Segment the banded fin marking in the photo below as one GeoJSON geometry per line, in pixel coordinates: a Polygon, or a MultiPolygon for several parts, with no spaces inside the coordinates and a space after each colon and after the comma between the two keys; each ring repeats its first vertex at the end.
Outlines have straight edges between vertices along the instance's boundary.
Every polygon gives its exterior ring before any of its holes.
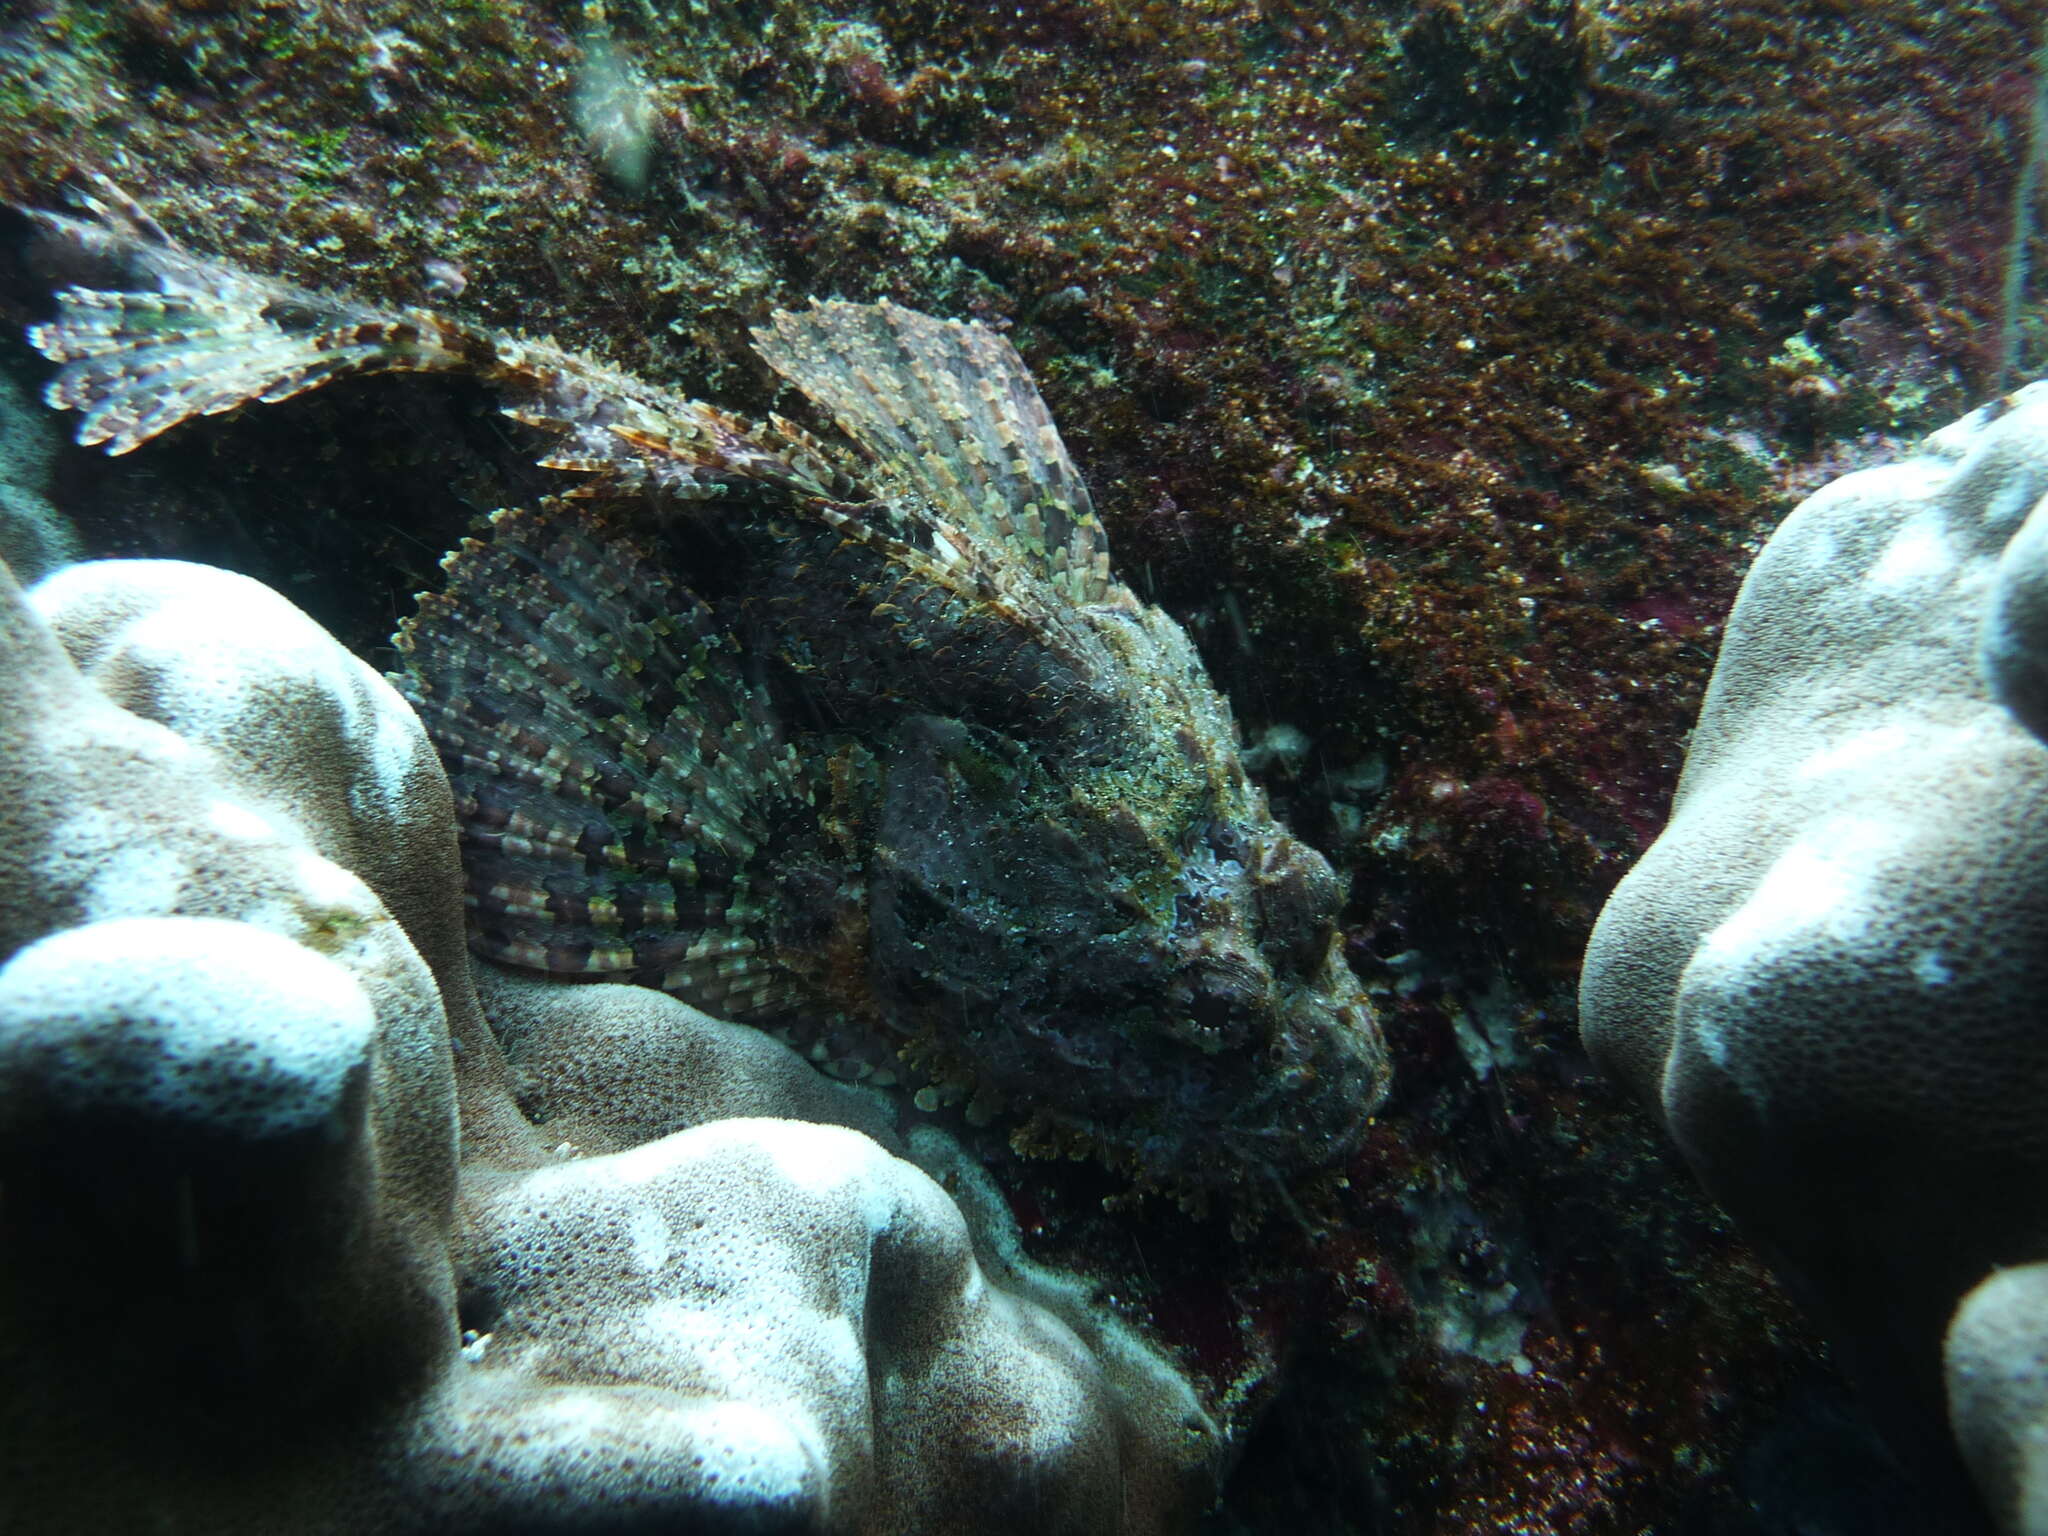
{"type": "Polygon", "coordinates": [[[119,290],[82,284],[57,293],[58,316],[29,330],[31,344],[62,367],[45,392],[49,405],[82,412],[76,440],[120,455],[192,416],[219,414],[247,403],[281,401],[339,377],[383,371],[449,370],[471,366],[472,336],[422,311],[389,311],[255,276],[230,264],[201,257],[171,239],[130,200],[105,183],[75,196],[90,218],[29,210],[46,236],[122,285],[119,290]]]}
{"type": "Polygon", "coordinates": [[[470,539],[445,561],[447,588],[425,598],[396,638],[410,672],[394,680],[425,719],[451,777],[463,850],[473,947],[491,959],[561,973],[628,979],[674,991],[701,1007],[755,1013],[793,1006],[797,987],[768,952],[765,906],[775,898],[762,849],[776,818],[815,817],[807,772],[778,731],[767,700],[743,680],[730,640],[706,604],[662,572],[651,553],[578,500],[494,513],[488,539],[470,539]]]}
{"type": "Polygon", "coordinates": [[[561,439],[539,462],[595,477],[582,495],[654,492],[677,501],[709,500],[745,488],[772,488],[799,497],[826,497],[848,489],[844,478],[808,439],[753,425],[710,404],[662,391],[596,361],[545,342],[493,335],[491,367],[479,371],[506,394],[505,414],[561,439]]]}
{"type": "Polygon", "coordinates": [[[506,414],[562,439],[541,462],[594,477],[585,494],[651,491],[682,502],[718,496],[740,487],[774,488],[799,496],[852,495],[853,487],[810,438],[775,421],[756,427],[713,406],[662,391],[597,361],[544,341],[494,333],[423,309],[386,309],[268,279],[184,248],[114,185],[101,178],[71,195],[84,217],[27,209],[66,267],[90,269],[96,278],[61,290],[55,319],[29,328],[30,342],[62,367],[47,391],[48,404],[82,412],[76,440],[119,455],[194,416],[224,413],[246,403],[275,403],[349,375],[406,371],[468,372],[503,392],[506,414]]]}
{"type": "Polygon", "coordinates": [[[802,312],[778,312],[753,334],[757,349],[770,366],[830,414],[846,434],[875,458],[881,469],[935,502],[942,520],[972,539],[1000,541],[1015,559],[1078,606],[1119,600],[1120,589],[1110,575],[1107,548],[1091,499],[1022,360],[1008,341],[977,323],[936,320],[885,301],[872,305],[829,300],[802,312]]]}

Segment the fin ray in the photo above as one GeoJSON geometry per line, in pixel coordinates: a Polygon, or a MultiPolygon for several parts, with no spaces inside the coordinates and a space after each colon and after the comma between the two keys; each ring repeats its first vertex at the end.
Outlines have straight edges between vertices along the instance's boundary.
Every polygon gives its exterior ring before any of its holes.
{"type": "Polygon", "coordinates": [[[776,312],[769,326],[753,331],[757,349],[770,366],[820,406],[884,469],[935,503],[940,519],[971,539],[1000,542],[1013,558],[1078,605],[1117,600],[1104,539],[1088,493],[1024,364],[1008,341],[977,323],[937,320],[886,301],[871,305],[829,300],[803,312],[776,312]]]}
{"type": "Polygon", "coordinates": [[[123,290],[74,285],[57,293],[57,317],[29,329],[31,344],[62,367],[45,392],[50,405],[83,412],[77,440],[119,455],[196,415],[218,414],[252,402],[276,402],[349,374],[385,371],[438,371],[469,366],[462,331],[422,312],[388,311],[274,282],[193,254],[132,220],[99,223],[37,211],[32,216],[53,236],[101,261],[119,260],[123,290]]]}
{"type": "Polygon", "coordinates": [[[668,988],[705,1007],[783,996],[789,984],[766,951],[761,860],[777,817],[813,814],[807,772],[780,733],[768,700],[744,679],[731,641],[705,603],[662,573],[656,558],[581,502],[561,498],[493,515],[488,540],[470,539],[446,560],[447,589],[425,598],[396,638],[409,672],[395,680],[426,722],[446,765],[456,799],[474,947],[492,959],[553,972],[636,980],[668,988]]]}

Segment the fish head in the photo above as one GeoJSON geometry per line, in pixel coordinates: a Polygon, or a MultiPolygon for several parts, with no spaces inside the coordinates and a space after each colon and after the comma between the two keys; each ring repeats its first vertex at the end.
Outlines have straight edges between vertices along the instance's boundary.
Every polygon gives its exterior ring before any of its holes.
{"type": "Polygon", "coordinates": [[[922,717],[900,729],[883,781],[869,887],[876,993],[934,1072],[1025,1119],[1035,1144],[1089,1152],[1147,1184],[1184,1191],[1297,1180],[1354,1150],[1387,1082],[1386,1054],[1362,988],[1344,961],[1336,923],[1345,888],[1325,859],[1272,818],[1255,790],[1235,795],[1226,815],[1168,816],[1069,764],[1046,765],[1016,741],[959,722],[922,717]]]}

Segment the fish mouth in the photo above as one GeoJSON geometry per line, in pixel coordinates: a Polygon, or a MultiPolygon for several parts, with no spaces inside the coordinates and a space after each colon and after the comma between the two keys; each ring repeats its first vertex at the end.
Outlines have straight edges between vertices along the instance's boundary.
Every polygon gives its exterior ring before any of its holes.
{"type": "Polygon", "coordinates": [[[1036,1080],[1037,1092],[1010,1098],[1068,1139],[1079,1139],[1144,1185],[1204,1197],[1231,1191],[1298,1185],[1355,1154],[1389,1084],[1389,1064],[1372,1012],[1357,981],[1339,964],[1313,985],[1279,986],[1247,967],[1207,965],[1163,997],[1067,998],[1065,1005],[997,1037],[1004,1059],[986,1062],[994,1074],[1013,1082],[1036,1080]]]}
{"type": "Polygon", "coordinates": [[[1374,1015],[1348,971],[1343,978],[1350,986],[1299,990],[1281,1005],[1282,1022],[1267,1045],[1250,1063],[1235,1091],[1220,1100],[1221,1115],[1209,1131],[1245,1171],[1290,1184],[1339,1162],[1361,1144],[1371,1116],[1383,1101],[1392,1073],[1374,1015]]]}

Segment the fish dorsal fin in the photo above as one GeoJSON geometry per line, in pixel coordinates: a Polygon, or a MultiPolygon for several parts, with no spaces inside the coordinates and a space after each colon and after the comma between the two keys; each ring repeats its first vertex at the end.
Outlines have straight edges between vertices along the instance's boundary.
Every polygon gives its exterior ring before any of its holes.
{"type": "Polygon", "coordinates": [[[753,331],[757,349],[770,366],[833,416],[840,428],[890,473],[931,500],[937,513],[967,535],[1005,544],[1022,564],[1080,605],[1115,600],[1105,540],[1088,495],[1022,359],[1008,341],[977,323],[940,321],[886,301],[871,305],[829,300],[802,312],[776,312],[769,326],[753,331]]]}
{"type": "Polygon", "coordinates": [[[189,418],[290,398],[343,376],[402,371],[468,372],[501,390],[507,413],[558,438],[541,463],[593,476],[583,494],[628,495],[652,492],[684,502],[766,487],[809,498],[848,492],[817,445],[772,423],[757,427],[701,402],[671,394],[547,340],[496,333],[420,308],[388,309],[275,281],[186,249],[108,182],[74,195],[85,217],[23,209],[42,232],[47,260],[89,280],[60,290],[56,318],[29,329],[29,341],[61,367],[45,392],[51,406],[80,411],[77,440],[120,455],[189,418]]]}

